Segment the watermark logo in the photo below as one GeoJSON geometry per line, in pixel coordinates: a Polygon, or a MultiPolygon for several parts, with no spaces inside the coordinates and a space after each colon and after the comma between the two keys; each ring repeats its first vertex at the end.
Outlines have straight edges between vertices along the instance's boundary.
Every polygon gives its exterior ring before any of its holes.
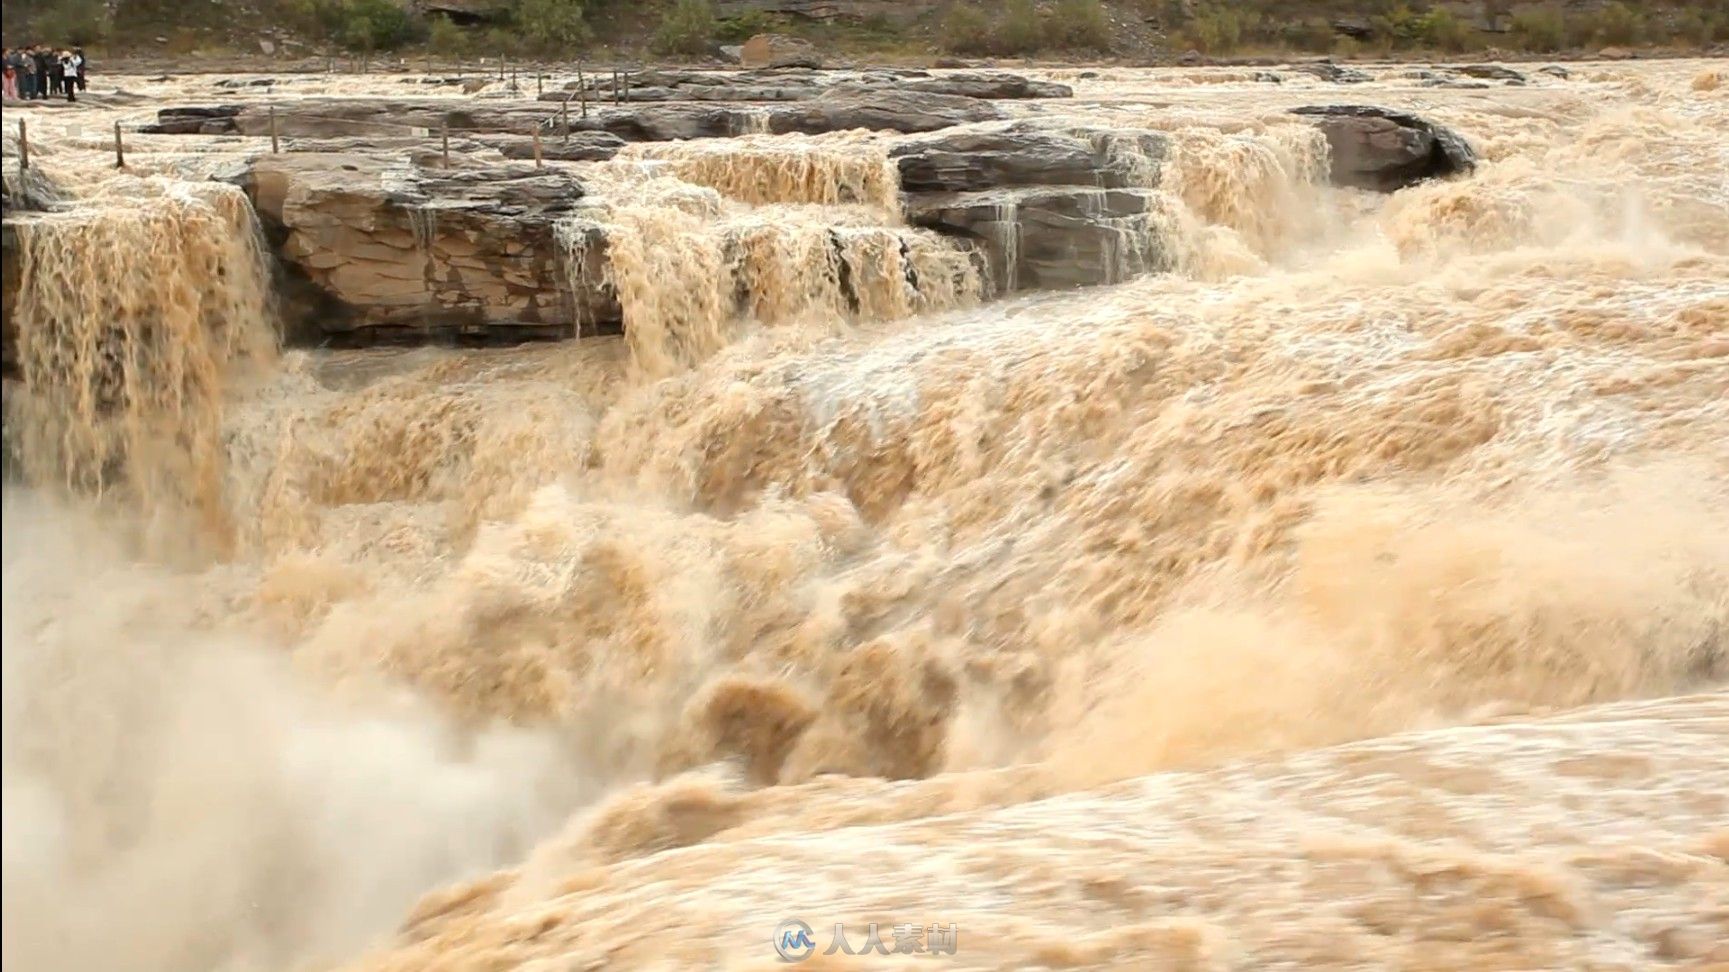
{"type": "Polygon", "coordinates": [[[776,927],[773,940],[774,947],[781,960],[789,963],[802,961],[815,952],[816,946],[811,927],[803,921],[796,919],[788,919],[783,921],[776,927]]]}
{"type": "MultiPolygon", "coordinates": [[[[886,939],[878,923],[867,924],[861,947],[854,949],[844,923],[835,923],[824,956],[843,955],[867,955],[873,952],[882,955],[955,955],[958,950],[958,929],[955,923],[923,925],[908,923],[895,924],[890,928],[886,939]]],[[[810,925],[801,920],[788,918],[776,927],[773,941],[775,950],[783,962],[792,963],[801,962],[815,954],[817,949],[816,937],[810,925]]]]}

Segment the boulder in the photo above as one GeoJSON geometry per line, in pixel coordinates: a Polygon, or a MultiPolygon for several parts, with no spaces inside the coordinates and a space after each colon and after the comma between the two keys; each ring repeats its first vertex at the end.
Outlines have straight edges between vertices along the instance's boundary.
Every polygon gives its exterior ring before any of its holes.
{"type": "Polygon", "coordinates": [[[1565,80],[1571,78],[1571,72],[1567,69],[1559,65],[1548,65],[1537,69],[1537,73],[1548,75],[1560,79],[1565,80]]]}
{"type": "Polygon", "coordinates": [[[618,311],[597,279],[567,268],[559,228],[577,209],[584,188],[568,171],[510,164],[447,170],[429,169],[353,154],[285,154],[257,156],[234,180],[246,190],[288,272],[291,317],[315,326],[324,340],[353,344],[460,337],[514,340],[571,336],[580,321],[617,320],[618,311]],[[572,278],[586,281],[573,290],[572,278]]]}
{"type": "Polygon", "coordinates": [[[1313,119],[1325,132],[1331,151],[1330,179],[1335,185],[1388,192],[1430,179],[1468,173],[1475,168],[1476,155],[1468,143],[1454,131],[1410,114],[1372,106],[1356,105],[1299,107],[1292,112],[1313,119]]]}
{"type": "Polygon", "coordinates": [[[1364,83],[1372,80],[1371,76],[1360,70],[1342,67],[1329,61],[1320,61],[1290,66],[1289,70],[1293,72],[1307,74],[1327,82],[1346,84],[1364,83]]]}
{"type": "Polygon", "coordinates": [[[906,193],[982,191],[991,188],[1063,185],[1115,188],[1152,184],[1157,178],[1157,168],[1168,150],[1165,136],[1143,130],[1123,131],[1099,128],[1053,129],[1022,124],[997,132],[957,131],[905,142],[889,151],[899,170],[902,188],[906,193]]]}
{"type": "Polygon", "coordinates": [[[998,293],[1031,289],[1055,289],[1115,283],[1139,274],[1170,270],[1173,259],[1161,235],[1156,194],[1143,190],[1058,186],[909,197],[907,216],[909,224],[976,241],[985,257],[993,290],[998,293]]]}
{"type": "Polygon", "coordinates": [[[904,213],[911,224],[972,241],[982,254],[996,292],[1111,284],[1141,273],[1168,269],[1170,260],[1161,236],[1157,198],[1150,190],[1158,184],[1168,149],[1168,136],[1148,130],[1066,125],[1028,120],[993,131],[954,131],[907,140],[889,151],[901,174],[904,213]]]}
{"type": "Polygon", "coordinates": [[[745,67],[796,67],[821,68],[822,58],[814,46],[803,40],[778,34],[758,34],[747,40],[741,48],[740,61],[745,67]]]}
{"type": "Polygon", "coordinates": [[[1519,71],[1497,64],[1466,64],[1446,67],[1445,69],[1468,77],[1487,80],[1511,80],[1522,81],[1526,80],[1526,76],[1519,71]]]}

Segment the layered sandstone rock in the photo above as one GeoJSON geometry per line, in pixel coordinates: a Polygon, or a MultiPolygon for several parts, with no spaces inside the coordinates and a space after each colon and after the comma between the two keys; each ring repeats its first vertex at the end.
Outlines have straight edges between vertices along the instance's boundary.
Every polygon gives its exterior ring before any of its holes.
{"type": "Polygon", "coordinates": [[[908,214],[909,222],[947,234],[977,241],[988,260],[993,289],[999,293],[1021,290],[1062,289],[1120,282],[1138,274],[1169,270],[1172,264],[1155,195],[1147,191],[1054,186],[1047,187],[922,196],[908,214]]]}
{"type": "Polygon", "coordinates": [[[909,223],[977,242],[985,256],[996,292],[1110,284],[1140,273],[1169,269],[1170,263],[1158,201],[1149,190],[1157,185],[1168,146],[1167,136],[1147,130],[1052,126],[1024,122],[996,131],[961,130],[909,141],[891,150],[905,191],[904,206],[909,223]]]}
{"type": "Polygon", "coordinates": [[[1156,168],[1167,152],[1167,136],[1144,130],[1089,127],[1059,128],[1020,122],[1000,131],[956,131],[904,142],[889,152],[898,167],[903,190],[909,193],[977,191],[991,188],[1042,185],[1072,185],[1114,188],[1151,183],[1156,177],[1156,168]]]}
{"type": "Polygon", "coordinates": [[[284,154],[259,157],[236,180],[247,190],[280,256],[300,286],[287,288],[288,295],[326,336],[355,343],[462,336],[514,339],[571,336],[580,321],[617,320],[596,274],[572,273],[558,227],[576,208],[584,187],[566,171],[511,164],[453,170],[423,169],[354,154],[284,154]]]}

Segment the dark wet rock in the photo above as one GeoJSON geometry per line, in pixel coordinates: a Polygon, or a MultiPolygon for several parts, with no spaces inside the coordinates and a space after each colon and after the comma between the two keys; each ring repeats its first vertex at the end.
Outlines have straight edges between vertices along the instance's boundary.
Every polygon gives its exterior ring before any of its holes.
{"type": "Polygon", "coordinates": [[[573,290],[558,226],[577,210],[584,189],[568,171],[513,163],[449,169],[427,169],[355,154],[285,154],[257,156],[234,180],[247,191],[290,278],[282,289],[302,331],[313,326],[318,339],[360,344],[438,338],[514,340],[574,335],[578,320],[616,319],[618,313],[596,277],[573,290]]]}
{"type": "Polygon", "coordinates": [[[1161,233],[1156,194],[1143,190],[1055,186],[954,194],[929,194],[908,198],[907,216],[909,223],[975,241],[985,257],[993,289],[998,293],[1032,289],[1058,289],[1114,283],[1142,273],[1170,270],[1172,259],[1161,233]]]}
{"type": "Polygon", "coordinates": [[[1118,188],[1155,181],[1159,162],[1165,157],[1167,145],[1164,136],[1149,131],[1096,128],[1055,129],[1023,123],[999,132],[956,131],[906,142],[889,151],[899,170],[903,190],[908,193],[981,191],[992,188],[1061,185],[1118,188]]]}
{"type": "MultiPolygon", "coordinates": [[[[556,135],[541,139],[541,157],[546,160],[571,161],[603,161],[613,158],[626,143],[620,138],[607,132],[572,132],[567,137],[556,135]]],[[[481,141],[499,150],[508,159],[532,159],[534,155],[533,139],[520,136],[483,136],[481,141]]]]}
{"type": "Polygon", "coordinates": [[[1283,82],[1283,77],[1275,72],[1263,71],[1256,71],[1252,78],[1255,82],[1262,83],[1272,83],[1277,84],[1283,82]]]}
{"type": "Polygon", "coordinates": [[[1373,106],[1345,105],[1300,107],[1291,111],[1313,119],[1325,132],[1331,151],[1331,180],[1335,185],[1389,192],[1430,179],[1468,173],[1475,168],[1476,155],[1468,143],[1454,131],[1413,115],[1373,106]]]}
{"type": "Polygon", "coordinates": [[[1370,75],[1360,70],[1340,66],[1329,61],[1321,61],[1290,66],[1289,70],[1293,72],[1307,74],[1328,82],[1344,84],[1364,83],[1373,79],[1370,75]]]}
{"type": "Polygon", "coordinates": [[[238,105],[166,108],[158,111],[158,123],[141,127],[140,132],[148,134],[233,134],[235,130],[235,119],[243,108],[238,105]]]}
{"type": "Polygon", "coordinates": [[[1486,80],[1498,80],[1507,81],[1511,80],[1524,81],[1527,77],[1519,71],[1497,64],[1466,64],[1449,66],[1444,69],[1468,77],[1486,80]]]}
{"type": "Polygon", "coordinates": [[[1488,82],[1472,80],[1461,80],[1444,77],[1434,77],[1425,79],[1420,83],[1424,87],[1442,88],[1453,90],[1486,90],[1492,87],[1488,82]]]}
{"type": "Polygon", "coordinates": [[[1148,190],[1157,185],[1168,150],[1168,136],[1147,130],[1058,124],[1026,119],[995,131],[955,131],[910,139],[890,150],[902,177],[904,210],[910,223],[973,242],[985,261],[995,291],[1075,287],[1116,282],[1137,274],[1169,268],[1155,195],[1148,190]]]}
{"type": "Polygon", "coordinates": [[[277,83],[276,78],[264,77],[262,78],[231,78],[215,82],[213,86],[217,88],[233,90],[255,87],[272,87],[277,83]]]}
{"type": "Polygon", "coordinates": [[[712,105],[682,104],[666,104],[637,107],[611,107],[592,111],[589,118],[577,118],[575,110],[571,109],[569,126],[572,131],[605,132],[627,141],[662,141],[735,136],[752,130],[754,113],[746,110],[712,105]]]}
{"type": "Polygon", "coordinates": [[[1571,78],[1571,72],[1567,69],[1559,65],[1548,65],[1537,69],[1537,73],[1548,75],[1556,78],[1565,80],[1571,78]]]}

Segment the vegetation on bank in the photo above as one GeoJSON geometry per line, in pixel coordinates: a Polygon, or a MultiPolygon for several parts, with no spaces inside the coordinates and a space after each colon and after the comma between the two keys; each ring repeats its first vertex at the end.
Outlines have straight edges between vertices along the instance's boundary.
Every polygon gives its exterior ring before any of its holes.
{"type": "Polygon", "coordinates": [[[1729,41],[1729,0],[1605,0],[1585,9],[1522,0],[962,0],[931,4],[911,23],[893,24],[882,18],[821,24],[757,11],[722,19],[711,0],[502,0],[485,16],[458,20],[421,9],[410,0],[209,0],[222,14],[189,0],[40,0],[6,18],[9,44],[43,39],[123,50],[163,43],[177,51],[253,46],[245,36],[289,34],[310,53],[340,50],[362,54],[413,49],[445,55],[492,54],[571,56],[597,46],[700,59],[762,31],[798,34],[829,50],[851,54],[1002,56],[1141,56],[1192,50],[1209,55],[1296,52],[1372,55],[1418,52],[1464,53],[1484,49],[1541,53],[1647,45],[1700,46],[1729,41]]]}

